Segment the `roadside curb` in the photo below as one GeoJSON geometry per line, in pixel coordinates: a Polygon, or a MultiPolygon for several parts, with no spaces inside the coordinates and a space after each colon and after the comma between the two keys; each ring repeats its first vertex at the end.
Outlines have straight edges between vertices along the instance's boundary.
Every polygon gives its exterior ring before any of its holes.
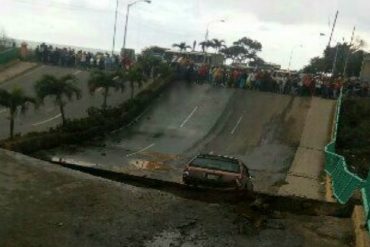
{"type": "MultiPolygon", "coordinates": [[[[330,176],[325,172],[325,197],[327,201],[332,202],[336,202],[336,200],[333,193],[332,186],[332,180],[330,176]]],[[[332,139],[335,134],[335,129],[336,125],[335,121],[336,117],[336,111],[338,103],[338,101],[336,101],[334,109],[333,108],[332,121],[331,119],[332,124],[330,136],[330,139],[332,139]]],[[[325,166],[324,169],[325,171],[325,166]]]]}
{"type": "MultiPolygon", "coordinates": [[[[41,66],[41,64],[35,63],[34,63],[32,67],[28,68],[25,70],[19,73],[9,77],[7,77],[4,79],[0,79],[0,86],[3,83],[18,77],[23,75],[41,66]]],[[[16,64],[20,62],[19,60],[18,62],[13,64],[13,65],[10,66],[12,66],[16,64]]],[[[0,72],[1,74],[1,70],[0,72]]]]}
{"type": "Polygon", "coordinates": [[[285,196],[267,193],[263,193],[256,191],[249,193],[245,191],[234,191],[234,192],[202,188],[196,188],[187,186],[181,183],[171,181],[167,181],[149,177],[145,175],[141,176],[104,169],[96,167],[88,163],[79,165],[59,157],[53,157],[55,158],[43,160],[52,164],[57,165],[79,172],[109,180],[145,188],[155,189],[171,193],[181,197],[193,200],[201,200],[209,202],[241,203],[249,201],[253,201],[259,198],[269,205],[273,209],[278,211],[291,212],[299,214],[321,216],[346,217],[351,217],[353,210],[353,202],[345,205],[323,201],[291,195],[287,197],[285,196]]]}

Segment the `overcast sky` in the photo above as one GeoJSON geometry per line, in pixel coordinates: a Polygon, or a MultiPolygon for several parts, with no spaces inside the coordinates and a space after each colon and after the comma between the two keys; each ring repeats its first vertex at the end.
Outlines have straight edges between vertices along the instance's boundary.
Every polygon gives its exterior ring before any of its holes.
{"type": "MultiPolygon", "coordinates": [[[[212,0],[152,0],[152,4],[140,3],[131,8],[127,42],[127,47],[139,50],[152,45],[156,45],[170,48],[173,43],[185,41],[191,46],[194,40],[200,41],[204,40],[207,23],[220,19],[225,19],[226,23],[214,23],[210,25],[210,38],[224,39],[229,46],[234,41],[244,36],[260,41],[264,48],[260,55],[267,61],[280,64],[284,67],[288,66],[290,54],[293,48],[292,68],[298,69],[307,64],[310,58],[321,54],[327,44],[330,31],[329,24],[333,22],[336,9],[340,11],[333,43],[344,38],[349,41],[353,25],[357,26],[357,35],[366,40],[370,40],[370,16],[367,12],[370,8],[370,2],[365,0],[212,0]],[[320,33],[325,33],[327,37],[320,37],[320,33]]],[[[0,28],[4,29],[8,36],[19,39],[50,42],[55,43],[110,50],[112,46],[114,15],[116,0],[0,0],[0,28]]],[[[116,50],[122,47],[124,22],[127,0],[119,0],[119,20],[117,28],[116,50]]]]}

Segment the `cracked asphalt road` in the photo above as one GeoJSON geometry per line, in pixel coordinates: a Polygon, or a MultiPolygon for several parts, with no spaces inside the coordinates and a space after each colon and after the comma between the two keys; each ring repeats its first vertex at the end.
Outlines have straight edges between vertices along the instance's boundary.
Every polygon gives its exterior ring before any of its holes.
{"type": "Polygon", "coordinates": [[[123,172],[135,175],[145,175],[160,179],[168,179],[172,181],[181,182],[181,175],[184,164],[195,154],[212,152],[216,154],[233,156],[239,158],[245,162],[255,177],[255,188],[259,191],[277,191],[279,183],[285,179],[300,140],[311,98],[294,97],[294,96],[226,88],[215,88],[209,85],[186,85],[181,82],[175,82],[143,115],[137,124],[131,128],[115,132],[102,143],[95,143],[91,146],[81,148],[51,151],[51,155],[65,158],[106,169],[123,172]],[[149,163],[157,162],[156,168],[145,166],[149,163]]]}
{"type": "Polygon", "coordinates": [[[229,204],[207,203],[180,198],[170,194],[150,189],[139,188],[98,178],[0,149],[0,211],[0,246],[11,247],[74,246],[99,247],[103,246],[118,247],[186,247],[191,246],[206,247],[279,246],[283,247],[302,246],[332,247],[351,246],[352,236],[351,220],[329,217],[320,217],[300,216],[275,212],[267,217],[244,206],[233,206],[229,204]]]}

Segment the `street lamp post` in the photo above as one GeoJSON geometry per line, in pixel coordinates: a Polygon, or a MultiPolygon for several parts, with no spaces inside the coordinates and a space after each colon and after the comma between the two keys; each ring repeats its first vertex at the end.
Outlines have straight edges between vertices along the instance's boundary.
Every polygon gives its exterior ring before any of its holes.
{"type": "MultiPolygon", "coordinates": [[[[289,59],[288,68],[288,72],[290,72],[290,69],[293,56],[294,52],[294,51],[297,46],[294,46],[291,51],[289,59]]],[[[303,45],[298,45],[298,47],[303,47],[303,45]]]]}
{"type": "Polygon", "coordinates": [[[112,58],[114,54],[115,44],[116,36],[117,22],[118,10],[119,4],[119,0],[116,0],[116,6],[115,15],[114,30],[113,37],[112,52],[112,58]]]}
{"type": "Polygon", "coordinates": [[[122,51],[124,52],[124,51],[126,47],[126,41],[127,33],[128,23],[129,17],[130,7],[140,2],[145,2],[149,4],[151,3],[151,0],[137,0],[132,2],[127,5],[126,17],[125,24],[124,34],[123,43],[122,51]]]}
{"type": "Polygon", "coordinates": [[[219,20],[216,20],[212,21],[207,24],[207,27],[205,35],[205,41],[208,41],[209,33],[209,28],[210,24],[220,22],[224,23],[226,21],[223,19],[219,20]]]}
{"type": "Polygon", "coordinates": [[[349,60],[351,53],[351,49],[352,45],[355,35],[356,27],[354,27],[352,33],[351,40],[349,44],[347,53],[346,55],[344,68],[343,73],[343,77],[346,78],[347,76],[347,69],[349,60]]]}

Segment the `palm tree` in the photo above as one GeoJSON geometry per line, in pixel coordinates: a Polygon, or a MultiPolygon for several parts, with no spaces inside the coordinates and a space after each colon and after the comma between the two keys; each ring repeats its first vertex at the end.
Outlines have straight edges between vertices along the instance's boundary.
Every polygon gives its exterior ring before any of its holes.
{"type": "Polygon", "coordinates": [[[0,105],[8,109],[9,110],[10,128],[10,138],[12,139],[14,136],[14,127],[15,117],[19,109],[21,113],[24,113],[28,108],[29,103],[31,103],[37,106],[36,101],[34,98],[26,96],[21,88],[15,88],[9,92],[3,89],[0,89],[0,105]]]}
{"type": "Polygon", "coordinates": [[[214,45],[212,41],[207,40],[205,41],[199,43],[199,44],[201,47],[203,53],[205,53],[207,48],[212,47],[214,47],[214,45]]]}
{"type": "Polygon", "coordinates": [[[215,52],[219,53],[220,49],[225,48],[226,48],[225,41],[223,40],[214,39],[212,40],[213,46],[213,48],[217,51],[215,52]]]}
{"type": "Polygon", "coordinates": [[[187,49],[191,49],[191,46],[187,45],[186,42],[182,42],[178,44],[174,44],[171,46],[179,48],[180,52],[186,52],[187,49]]]}
{"type": "Polygon", "coordinates": [[[141,88],[144,81],[144,78],[142,70],[138,65],[134,66],[127,71],[126,78],[129,83],[131,90],[131,98],[132,100],[134,96],[135,84],[139,87],[137,88],[141,88]]]}
{"type": "Polygon", "coordinates": [[[108,98],[110,88],[112,88],[116,90],[119,90],[124,91],[125,88],[124,83],[117,74],[118,73],[106,73],[102,71],[98,70],[91,72],[89,82],[88,80],[88,85],[90,93],[94,94],[99,88],[103,88],[103,101],[102,108],[104,111],[107,107],[107,96],[108,98]]]}
{"type": "Polygon", "coordinates": [[[64,108],[67,102],[63,99],[67,98],[70,102],[75,95],[77,100],[81,98],[81,90],[74,84],[78,81],[75,76],[69,74],[64,76],[59,79],[51,75],[44,75],[40,80],[36,82],[35,87],[36,94],[39,100],[43,101],[48,96],[52,96],[55,100],[55,104],[59,106],[60,111],[62,119],[62,124],[65,125],[66,121],[64,108]]]}

